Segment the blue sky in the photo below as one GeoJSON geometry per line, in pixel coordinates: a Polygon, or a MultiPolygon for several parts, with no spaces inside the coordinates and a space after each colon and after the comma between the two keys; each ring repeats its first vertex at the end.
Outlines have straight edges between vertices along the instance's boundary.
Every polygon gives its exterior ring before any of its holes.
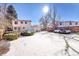
{"type": "Polygon", "coordinates": [[[56,7],[57,11],[57,16],[58,14],[61,18],[61,21],[68,20],[66,21],[70,20],[69,21],[71,20],[74,21],[75,20],[79,20],[79,4],[74,4],[60,3],[55,4],[57,3],[54,4],[52,3],[53,4],[39,3],[19,3],[15,4],[12,4],[15,8],[17,12],[18,16],[18,19],[23,20],[32,20],[32,24],[38,24],[39,22],[40,17],[43,16],[44,16],[44,14],[43,10],[44,6],[48,6],[46,5],[51,6],[52,9],[53,5],[56,7]]]}

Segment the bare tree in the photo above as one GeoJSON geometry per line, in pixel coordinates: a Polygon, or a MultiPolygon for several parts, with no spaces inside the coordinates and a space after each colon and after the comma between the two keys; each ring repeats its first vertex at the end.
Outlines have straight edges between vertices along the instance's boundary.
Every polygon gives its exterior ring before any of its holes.
{"type": "Polygon", "coordinates": [[[15,18],[12,16],[11,15],[7,14],[7,4],[5,3],[5,4],[2,4],[3,6],[0,7],[0,10],[2,15],[1,15],[1,21],[0,21],[0,24],[2,24],[3,27],[6,29],[8,28],[12,28],[11,24],[12,25],[12,20],[15,20],[15,18]],[[9,19],[7,17],[9,17],[9,19]],[[11,19],[13,19],[11,20],[11,19]]]}
{"type": "Polygon", "coordinates": [[[53,26],[53,30],[57,27],[54,25],[56,25],[55,21],[56,23],[57,11],[55,5],[53,8],[53,17],[51,17],[52,22],[53,26]]]}
{"type": "Polygon", "coordinates": [[[43,17],[43,15],[40,19],[40,26],[41,24],[43,28],[41,29],[47,29],[48,19],[48,17],[46,16],[43,17]]]}
{"type": "Polygon", "coordinates": [[[3,5],[5,6],[1,6],[0,9],[0,14],[1,12],[0,17],[0,26],[1,24],[0,28],[5,28],[5,10],[6,4],[3,5]]]}
{"type": "Polygon", "coordinates": [[[43,15],[40,19],[40,23],[43,27],[43,29],[47,29],[48,25],[50,22],[51,20],[51,24],[49,25],[52,25],[52,28],[55,29],[55,22],[57,14],[56,13],[56,9],[57,8],[53,7],[53,11],[50,6],[48,13],[44,16],[43,15]]]}

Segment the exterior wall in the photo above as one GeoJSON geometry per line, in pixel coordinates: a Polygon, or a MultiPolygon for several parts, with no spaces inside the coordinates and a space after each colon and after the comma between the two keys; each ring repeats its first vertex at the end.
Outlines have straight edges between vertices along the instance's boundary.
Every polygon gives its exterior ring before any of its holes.
{"type": "Polygon", "coordinates": [[[79,32],[79,26],[74,26],[76,27],[69,27],[71,28],[68,28],[74,32],[75,30],[75,32],[79,32]]]}
{"type": "Polygon", "coordinates": [[[60,22],[58,23],[58,27],[68,27],[79,26],[79,22],[75,21],[64,21],[65,22],[60,22]],[[62,23],[62,25],[59,24],[62,23]],[[71,22],[71,24],[69,23],[71,22]],[[77,24],[76,25],[76,23],[77,23],[77,24]]]}
{"type": "Polygon", "coordinates": [[[58,23],[58,28],[62,28],[60,29],[64,28],[62,29],[68,29],[75,32],[79,32],[79,21],[62,21],[58,23]],[[62,23],[61,25],[59,24],[62,23]],[[71,24],[70,25],[70,23],[71,23],[71,24]]]}
{"type": "Polygon", "coordinates": [[[31,21],[23,20],[14,20],[12,21],[13,31],[23,31],[30,29],[28,28],[31,28],[31,21]],[[27,23],[26,25],[25,23],[26,21],[27,23]],[[17,22],[17,24],[14,23],[17,22]],[[23,23],[21,23],[22,21],[23,23]],[[15,29],[16,26],[16,30],[15,29]]]}
{"type": "Polygon", "coordinates": [[[35,26],[32,26],[34,32],[38,32],[41,31],[41,26],[37,25],[33,25],[35,26]]]}
{"type": "MultiPolygon", "coordinates": [[[[75,32],[79,32],[79,21],[55,21],[55,25],[52,24],[52,22],[49,22],[47,26],[47,31],[53,31],[55,29],[68,29],[75,32]],[[60,25],[60,23],[61,23],[61,24],[60,25]]],[[[42,29],[42,26],[41,27],[42,29]]]]}

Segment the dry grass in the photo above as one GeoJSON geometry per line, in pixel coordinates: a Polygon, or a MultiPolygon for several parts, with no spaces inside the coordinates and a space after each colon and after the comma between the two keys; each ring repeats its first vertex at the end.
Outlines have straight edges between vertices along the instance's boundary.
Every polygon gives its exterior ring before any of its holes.
{"type": "Polygon", "coordinates": [[[0,55],[5,54],[9,51],[9,48],[4,47],[0,47],[0,55]]]}

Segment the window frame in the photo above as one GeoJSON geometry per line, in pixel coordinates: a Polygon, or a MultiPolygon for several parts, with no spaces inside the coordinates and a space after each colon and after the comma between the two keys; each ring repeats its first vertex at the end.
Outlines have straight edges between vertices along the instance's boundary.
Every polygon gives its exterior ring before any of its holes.
{"type": "Polygon", "coordinates": [[[18,21],[13,22],[16,24],[18,24],[18,21]]]}
{"type": "Polygon", "coordinates": [[[26,20],[25,23],[26,24],[27,24],[26,20]]]}
{"type": "Polygon", "coordinates": [[[25,27],[22,28],[25,29],[25,27]]]}
{"type": "Polygon", "coordinates": [[[21,24],[23,24],[23,21],[21,21],[21,24]]]}
{"type": "Polygon", "coordinates": [[[69,22],[69,25],[72,25],[72,22],[69,22]]]}
{"type": "Polygon", "coordinates": [[[75,25],[78,25],[78,22],[76,22],[75,25]]]}
{"type": "Polygon", "coordinates": [[[17,27],[14,27],[14,30],[17,30],[17,27]]]}

